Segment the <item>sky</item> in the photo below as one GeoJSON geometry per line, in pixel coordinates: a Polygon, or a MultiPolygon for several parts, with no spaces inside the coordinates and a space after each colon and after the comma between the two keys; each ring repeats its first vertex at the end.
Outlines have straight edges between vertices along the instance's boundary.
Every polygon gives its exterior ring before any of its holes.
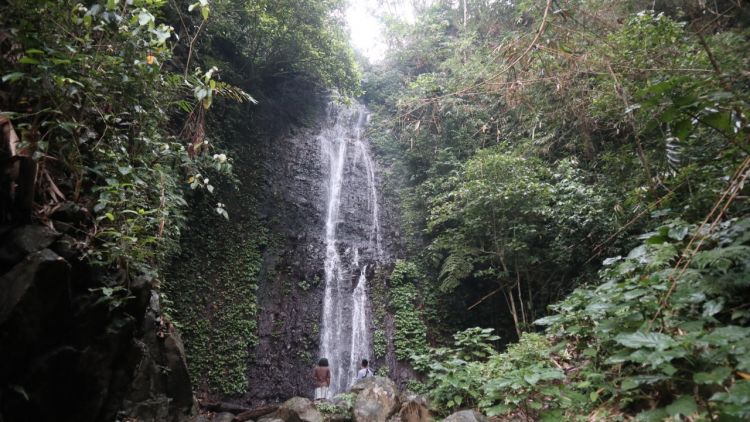
{"type": "MultiPolygon", "coordinates": [[[[351,40],[354,48],[363,54],[372,62],[376,62],[383,58],[387,47],[386,46],[383,34],[383,27],[377,17],[378,13],[383,11],[382,1],[374,0],[349,0],[349,6],[347,10],[346,17],[350,33],[351,40]]],[[[401,0],[395,10],[389,10],[396,13],[404,19],[409,21],[413,20],[413,12],[408,1],[401,0]]]]}

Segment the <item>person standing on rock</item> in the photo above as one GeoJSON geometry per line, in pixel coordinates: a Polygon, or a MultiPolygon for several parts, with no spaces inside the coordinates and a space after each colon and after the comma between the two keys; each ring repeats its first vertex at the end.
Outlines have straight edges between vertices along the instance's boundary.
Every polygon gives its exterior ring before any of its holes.
{"type": "Polygon", "coordinates": [[[313,378],[315,385],[315,400],[322,400],[328,398],[328,390],[330,385],[331,377],[328,360],[325,358],[321,358],[313,370],[313,378]]]}
{"type": "Polygon", "coordinates": [[[369,363],[367,359],[362,359],[361,364],[361,369],[358,371],[357,376],[357,380],[358,380],[373,376],[373,375],[372,371],[368,368],[369,363]]]}

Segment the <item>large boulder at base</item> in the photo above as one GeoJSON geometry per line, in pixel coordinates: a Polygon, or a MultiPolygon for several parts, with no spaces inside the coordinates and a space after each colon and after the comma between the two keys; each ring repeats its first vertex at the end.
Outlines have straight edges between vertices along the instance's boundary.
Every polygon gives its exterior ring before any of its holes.
{"type": "Polygon", "coordinates": [[[352,392],[358,392],[357,398],[354,405],[354,419],[358,422],[384,422],[393,414],[398,410],[399,402],[399,393],[395,383],[390,379],[383,377],[368,377],[356,383],[352,388],[352,392]]]}
{"type": "Polygon", "coordinates": [[[434,420],[429,410],[428,400],[423,396],[412,393],[406,393],[401,396],[401,408],[396,418],[401,422],[426,422],[434,420]]]}
{"type": "Polygon", "coordinates": [[[480,413],[472,410],[464,410],[452,414],[443,420],[446,422],[487,422],[488,418],[480,413]]]}
{"type": "Polygon", "coordinates": [[[271,422],[274,420],[281,420],[284,422],[324,422],[324,418],[314,405],[310,399],[299,397],[295,397],[285,402],[274,412],[259,419],[259,422],[271,422]]]}

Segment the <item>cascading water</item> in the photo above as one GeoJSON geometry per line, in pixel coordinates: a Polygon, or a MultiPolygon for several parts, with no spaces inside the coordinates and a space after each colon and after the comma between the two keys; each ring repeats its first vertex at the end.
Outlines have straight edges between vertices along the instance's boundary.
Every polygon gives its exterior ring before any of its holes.
{"type": "Polygon", "coordinates": [[[383,258],[374,164],[369,154],[367,146],[361,136],[367,119],[366,109],[360,105],[347,106],[330,104],[327,123],[319,137],[323,160],[327,160],[329,171],[327,179],[327,207],[325,227],[325,288],[320,353],[328,359],[332,375],[330,395],[343,391],[349,387],[355,378],[361,359],[369,359],[371,355],[367,289],[367,270],[383,258]]]}

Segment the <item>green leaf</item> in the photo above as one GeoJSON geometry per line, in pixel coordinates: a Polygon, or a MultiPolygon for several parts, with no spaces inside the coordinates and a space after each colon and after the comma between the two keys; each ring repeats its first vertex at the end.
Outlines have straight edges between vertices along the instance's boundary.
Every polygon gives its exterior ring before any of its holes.
{"type": "Polygon", "coordinates": [[[692,397],[688,396],[681,396],[665,408],[670,416],[676,416],[678,415],[689,416],[697,412],[698,408],[695,402],[692,397]]]}
{"type": "Polygon", "coordinates": [[[690,227],[686,225],[681,225],[676,227],[670,227],[668,233],[669,238],[674,240],[681,241],[688,235],[690,227]]]}
{"type": "Polygon", "coordinates": [[[616,341],[626,347],[635,349],[644,348],[650,348],[660,350],[664,350],[675,345],[675,341],[668,335],[660,333],[650,332],[639,332],[641,331],[629,334],[621,334],[615,337],[615,341],[616,341]]]}
{"type": "Polygon", "coordinates": [[[674,127],[672,128],[672,132],[674,136],[678,138],[682,141],[686,141],[693,129],[692,119],[684,119],[675,123],[674,127]]]}
{"type": "Polygon", "coordinates": [[[40,63],[40,61],[36,59],[32,58],[28,56],[23,56],[20,60],[19,58],[19,63],[24,64],[31,64],[35,65],[40,63]]]}
{"type": "Polygon", "coordinates": [[[531,385],[535,385],[540,379],[541,378],[539,374],[535,372],[534,373],[526,374],[523,377],[526,382],[531,385]]]}
{"type": "Polygon", "coordinates": [[[693,375],[693,379],[696,383],[701,384],[722,384],[725,380],[731,376],[732,372],[731,368],[725,367],[716,368],[710,372],[698,372],[693,375]]]}
{"type": "Polygon", "coordinates": [[[144,26],[150,24],[154,22],[154,16],[145,9],[141,9],[141,10],[138,15],[138,23],[140,26],[144,26]]]}
{"type": "Polygon", "coordinates": [[[636,421],[649,422],[663,422],[669,415],[665,409],[660,408],[658,409],[650,410],[639,413],[636,417],[636,421]]]}
{"type": "Polygon", "coordinates": [[[702,316],[706,317],[710,317],[715,315],[722,310],[724,305],[723,300],[719,299],[714,299],[704,303],[702,316]]]}
{"type": "Polygon", "coordinates": [[[25,73],[21,72],[13,72],[2,76],[2,82],[12,82],[19,79],[25,75],[25,73]]]}
{"type": "Polygon", "coordinates": [[[728,112],[716,112],[703,117],[701,120],[701,122],[713,128],[723,132],[728,132],[731,130],[732,124],[731,114],[728,112]]]}
{"type": "Polygon", "coordinates": [[[621,383],[620,388],[622,391],[626,391],[631,390],[638,387],[639,383],[635,380],[631,378],[624,378],[621,383]]]}

